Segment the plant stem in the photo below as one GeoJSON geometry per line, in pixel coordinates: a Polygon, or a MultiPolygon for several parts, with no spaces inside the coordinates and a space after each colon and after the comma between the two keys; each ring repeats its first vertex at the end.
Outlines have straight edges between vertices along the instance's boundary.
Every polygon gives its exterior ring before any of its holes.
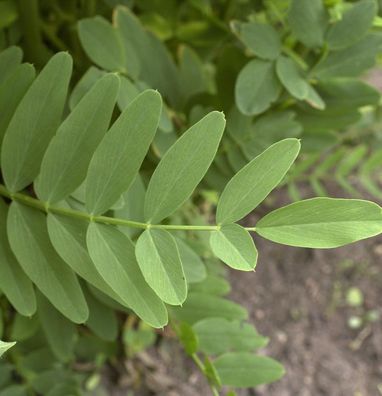
{"type": "Polygon", "coordinates": [[[37,0],[31,0],[25,1],[21,0],[17,0],[16,3],[19,15],[20,25],[22,30],[26,59],[34,63],[39,67],[41,67],[45,64],[49,57],[48,52],[42,41],[39,13],[39,6],[37,0]]]}
{"type": "Polygon", "coordinates": [[[283,46],[282,51],[296,62],[304,71],[308,70],[309,67],[303,58],[301,58],[299,54],[298,54],[290,48],[286,46],[283,46]]]}
{"type": "MultiPolygon", "coordinates": [[[[160,224],[152,224],[134,221],[126,219],[117,218],[99,215],[98,216],[84,212],[68,208],[52,206],[47,202],[45,202],[22,193],[11,193],[5,186],[0,184],[0,195],[15,201],[34,208],[46,213],[53,213],[62,215],[83,220],[106,224],[123,226],[142,229],[155,229],[176,230],[199,231],[216,231],[220,229],[220,225],[182,225],[160,224]]],[[[247,231],[254,231],[255,227],[247,227],[247,231]]]]}

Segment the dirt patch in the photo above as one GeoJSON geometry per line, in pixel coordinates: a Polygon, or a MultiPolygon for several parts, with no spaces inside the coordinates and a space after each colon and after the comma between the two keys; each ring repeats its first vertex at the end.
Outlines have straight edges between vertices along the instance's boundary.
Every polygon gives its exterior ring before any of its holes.
{"type": "Polygon", "coordinates": [[[260,254],[258,269],[255,274],[231,273],[232,291],[232,298],[246,306],[250,313],[251,320],[260,332],[271,338],[265,353],[278,359],[285,365],[287,373],[282,380],[274,384],[260,388],[250,394],[265,396],[312,396],[326,395],[337,396],[369,396],[379,395],[378,387],[382,382],[382,321],[368,322],[355,331],[348,326],[348,320],[353,314],[363,316],[368,310],[377,310],[382,314],[379,302],[382,294],[381,253],[382,238],[373,239],[335,250],[313,250],[282,247],[257,238],[256,240],[260,254]],[[360,308],[349,308],[344,301],[346,290],[352,286],[357,286],[364,294],[364,305],[360,308]]]}

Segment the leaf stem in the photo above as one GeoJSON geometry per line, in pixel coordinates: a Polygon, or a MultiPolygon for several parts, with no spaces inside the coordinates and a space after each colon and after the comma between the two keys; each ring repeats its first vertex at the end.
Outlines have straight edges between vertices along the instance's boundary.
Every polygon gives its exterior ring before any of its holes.
{"type": "MultiPolygon", "coordinates": [[[[117,218],[99,215],[98,216],[72,209],[55,206],[52,206],[48,203],[22,193],[11,193],[4,185],[0,184],[0,195],[7,198],[21,203],[47,213],[53,213],[83,220],[106,224],[123,226],[142,229],[155,229],[176,230],[199,231],[216,231],[220,229],[220,225],[182,225],[160,224],[152,224],[134,221],[126,219],[117,218]]],[[[247,227],[247,231],[254,231],[255,227],[247,227]]]]}

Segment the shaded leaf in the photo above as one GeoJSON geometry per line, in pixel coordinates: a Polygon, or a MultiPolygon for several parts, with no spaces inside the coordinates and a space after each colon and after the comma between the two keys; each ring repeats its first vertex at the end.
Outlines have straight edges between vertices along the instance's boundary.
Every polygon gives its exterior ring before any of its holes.
{"type": "Polygon", "coordinates": [[[292,59],[288,58],[284,56],[282,56],[277,59],[276,66],[276,71],[279,78],[283,85],[291,95],[301,100],[307,98],[309,91],[309,85],[305,79],[301,77],[299,70],[297,66],[292,59]]]}
{"type": "Polygon", "coordinates": [[[205,318],[216,317],[225,318],[229,320],[240,320],[248,318],[247,311],[241,306],[229,300],[216,296],[209,295],[205,293],[194,292],[190,292],[183,306],[175,308],[171,308],[171,313],[177,320],[186,322],[192,325],[193,324],[205,318]]]}
{"type": "Polygon", "coordinates": [[[118,295],[138,316],[153,327],[160,328],[167,324],[167,313],[164,305],[147,284],[140,270],[135,258],[134,251],[134,246],[127,236],[114,227],[95,223],[91,223],[88,228],[87,243],[90,255],[99,272],[103,278],[113,289],[118,295]]]}
{"type": "Polygon", "coordinates": [[[78,26],[79,38],[86,53],[93,62],[102,68],[109,71],[119,71],[125,73],[130,72],[127,62],[132,62],[131,67],[132,76],[136,76],[139,66],[135,53],[131,48],[130,54],[126,54],[124,44],[121,36],[118,30],[111,25],[107,20],[99,16],[80,20],[78,26]]]}
{"type": "Polygon", "coordinates": [[[358,41],[363,38],[371,27],[377,11],[377,3],[373,0],[362,0],[355,3],[348,9],[344,12],[340,20],[333,24],[328,30],[326,38],[330,49],[335,50],[342,49],[358,41]]]}
{"type": "Polygon", "coordinates": [[[288,21],[293,33],[298,39],[300,41],[308,47],[313,47],[322,46],[324,39],[324,35],[327,26],[328,20],[325,8],[322,0],[312,0],[308,1],[292,0],[290,6],[288,13],[288,21]]]}
{"type": "Polygon", "coordinates": [[[233,25],[234,30],[237,30],[237,34],[241,40],[254,54],[263,59],[275,60],[281,52],[281,41],[278,32],[270,25],[254,22],[248,23],[239,23],[233,25]]]}
{"type": "Polygon", "coordinates": [[[88,282],[123,305],[123,302],[117,295],[110,286],[106,283],[98,272],[88,252],[86,242],[86,235],[89,222],[69,217],[50,213],[47,219],[49,237],[55,249],[62,259],[80,276],[88,282]]]}
{"type": "Polygon", "coordinates": [[[61,52],[53,56],[33,82],[19,104],[9,124],[2,143],[1,166],[5,183],[10,191],[15,192],[24,188],[34,180],[38,173],[43,155],[60,122],[66,98],[67,91],[72,69],[72,60],[69,54],[61,52]]]}
{"type": "Polygon", "coordinates": [[[214,362],[217,371],[223,385],[234,386],[240,388],[252,387],[273,382],[279,379],[285,374],[285,370],[281,364],[270,358],[263,356],[258,356],[248,353],[243,352],[237,353],[227,353],[217,358],[214,362]]]}
{"type": "Polygon", "coordinates": [[[241,323],[238,321],[232,321],[222,318],[207,318],[194,324],[193,328],[199,340],[199,349],[205,353],[218,355],[225,352],[231,351],[252,351],[265,346],[268,342],[268,338],[260,336],[253,326],[247,323],[241,323]]]}
{"type": "Polygon", "coordinates": [[[185,276],[188,283],[194,283],[199,282],[206,278],[207,274],[205,266],[202,260],[196,252],[183,240],[179,238],[175,238],[179,253],[185,276]]]}
{"type": "Polygon", "coordinates": [[[86,324],[93,332],[98,337],[106,341],[115,341],[118,335],[118,321],[115,311],[103,304],[98,300],[89,292],[85,293],[87,302],[89,309],[89,317],[86,324]]]}
{"type": "Polygon", "coordinates": [[[37,294],[38,306],[38,316],[44,333],[49,345],[57,359],[63,362],[67,362],[74,357],[74,345],[77,339],[77,332],[75,324],[70,321],[66,318],[50,304],[48,300],[40,293],[37,294]]]}
{"type": "Polygon", "coordinates": [[[7,297],[10,302],[19,313],[26,316],[30,316],[34,314],[36,310],[36,304],[35,295],[32,283],[21,268],[9,245],[7,234],[6,224],[7,220],[8,208],[4,201],[0,198],[0,254],[1,258],[0,273],[0,288],[7,297]]]}
{"type": "Polygon", "coordinates": [[[27,64],[23,64],[14,68],[12,72],[0,87],[0,106],[1,110],[0,125],[0,146],[10,121],[17,107],[25,93],[30,86],[35,76],[35,71],[32,65],[27,64]]]}
{"type": "Polygon", "coordinates": [[[329,53],[329,54],[326,58],[319,62],[312,72],[318,79],[326,79],[332,77],[350,77],[357,76],[364,71],[372,67],[375,63],[375,58],[381,47],[382,39],[378,34],[368,34],[368,35],[355,44],[345,49],[329,53]]]}
{"type": "Polygon", "coordinates": [[[281,86],[276,75],[274,65],[272,62],[255,59],[247,63],[240,72],[237,78],[235,88],[235,101],[237,106],[242,113],[246,115],[254,115],[259,114],[267,110],[270,106],[278,97],[281,90],[281,86]]]}
{"type": "Polygon", "coordinates": [[[74,109],[60,126],[55,136],[50,143],[42,161],[40,173],[35,185],[36,193],[41,200],[55,203],[65,198],[79,186],[85,178],[90,161],[98,145],[108,129],[119,86],[119,80],[117,76],[110,74],[99,80],[74,109]]]}
{"type": "Polygon", "coordinates": [[[60,312],[71,320],[76,323],[82,323],[86,321],[88,314],[88,309],[78,281],[74,273],[57,254],[50,242],[44,214],[35,210],[15,202],[10,205],[8,216],[7,226],[10,245],[21,266],[30,279],[60,312]]]}

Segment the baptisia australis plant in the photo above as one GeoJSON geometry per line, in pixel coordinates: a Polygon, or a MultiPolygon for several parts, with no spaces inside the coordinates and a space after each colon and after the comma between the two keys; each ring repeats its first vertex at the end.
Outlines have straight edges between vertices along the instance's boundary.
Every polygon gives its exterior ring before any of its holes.
{"type": "MultiPolygon", "coordinates": [[[[35,78],[33,66],[20,63],[21,53],[15,46],[0,55],[0,64],[12,64],[9,75],[0,87],[0,101],[4,115],[2,123],[0,209],[0,288],[20,318],[37,316],[36,329],[41,328],[54,357],[64,363],[73,360],[80,327],[73,324],[84,324],[95,334],[110,341],[116,339],[118,331],[116,311],[127,312],[153,328],[162,328],[169,324],[177,334],[185,349],[208,379],[215,395],[221,387],[250,387],[274,381],[284,375],[282,366],[270,358],[256,354],[256,350],[268,341],[246,322],[247,314],[243,308],[223,297],[229,290],[214,256],[235,270],[254,271],[259,255],[250,233],[256,233],[269,240],[286,245],[313,248],[335,248],[382,233],[382,209],[373,202],[355,199],[316,198],[299,201],[272,211],[248,228],[237,223],[257,207],[283,180],[299,153],[300,141],[295,138],[283,139],[253,158],[230,179],[220,195],[216,210],[216,223],[207,223],[190,203],[197,198],[205,175],[214,159],[225,128],[225,115],[217,111],[210,112],[185,131],[168,149],[152,171],[149,152],[163,113],[161,94],[149,88],[135,96],[116,118],[115,109],[121,82],[117,74],[109,73],[99,78],[62,120],[72,69],[72,58],[66,53],[56,53],[35,78]]],[[[13,330],[13,334],[22,341],[8,352],[17,357],[23,354],[23,341],[28,337],[13,330]]],[[[34,386],[25,366],[21,365],[21,372],[28,386],[34,386]]],[[[2,352],[12,345],[3,343],[0,347],[2,352]]],[[[42,369],[33,379],[45,374],[42,369]]]]}

